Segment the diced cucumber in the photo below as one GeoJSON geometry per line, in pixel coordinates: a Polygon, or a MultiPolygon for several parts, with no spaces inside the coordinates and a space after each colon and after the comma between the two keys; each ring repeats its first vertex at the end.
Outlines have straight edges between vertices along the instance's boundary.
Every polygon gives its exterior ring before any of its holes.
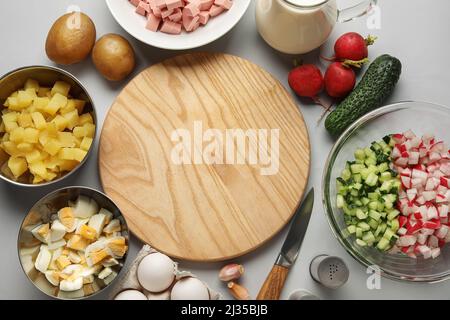
{"type": "Polygon", "coordinates": [[[383,140],[372,143],[370,147],[355,150],[354,160],[346,163],[345,168],[342,172],[341,177],[337,178],[337,188],[336,206],[344,212],[344,218],[348,233],[356,238],[356,244],[362,246],[375,246],[380,250],[388,250],[395,242],[398,237],[396,233],[399,227],[398,216],[398,211],[394,209],[397,198],[397,193],[401,186],[399,178],[395,172],[390,169],[390,157],[394,144],[389,135],[383,140]]]}
{"type": "Polygon", "coordinates": [[[357,240],[356,238],[356,244],[361,247],[366,247],[367,245],[368,244],[364,241],[358,238],[357,240]]]}

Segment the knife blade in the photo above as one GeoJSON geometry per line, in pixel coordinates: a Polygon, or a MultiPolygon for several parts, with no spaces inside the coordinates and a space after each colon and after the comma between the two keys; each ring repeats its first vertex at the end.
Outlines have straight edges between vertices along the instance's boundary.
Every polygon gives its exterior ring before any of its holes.
{"type": "Polygon", "coordinates": [[[312,188],[304,199],[302,203],[296,211],[289,231],[280,253],[271,272],[267,278],[258,295],[257,300],[278,300],[281,294],[288,273],[291,267],[295,262],[297,258],[308,227],[314,204],[314,188],[312,188]]]}

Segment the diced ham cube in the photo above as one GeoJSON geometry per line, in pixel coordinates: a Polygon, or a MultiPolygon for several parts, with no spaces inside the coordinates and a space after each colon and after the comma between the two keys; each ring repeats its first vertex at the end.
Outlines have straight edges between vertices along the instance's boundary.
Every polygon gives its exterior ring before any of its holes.
{"type": "Polygon", "coordinates": [[[209,10],[213,5],[214,4],[214,0],[200,0],[200,5],[199,9],[202,11],[209,11],[209,10]]]}
{"type": "Polygon", "coordinates": [[[168,10],[170,9],[164,9],[162,10],[161,11],[161,17],[164,19],[168,18],[168,17],[174,13],[174,10],[172,9],[168,10]]]}
{"type": "Polygon", "coordinates": [[[162,26],[160,30],[161,32],[169,34],[180,34],[182,29],[182,25],[179,23],[174,22],[166,20],[167,21],[164,21],[162,26]]]}
{"type": "Polygon", "coordinates": [[[136,9],[136,13],[143,16],[146,16],[149,11],[150,13],[150,5],[146,2],[141,0],[136,9]]]}
{"type": "Polygon", "coordinates": [[[152,10],[152,12],[156,17],[161,18],[162,18],[161,8],[160,10],[158,7],[154,7],[152,10]]]}
{"type": "Polygon", "coordinates": [[[232,7],[233,3],[231,0],[215,0],[214,3],[217,6],[219,6],[227,10],[228,10],[232,7]]]}
{"type": "Polygon", "coordinates": [[[206,25],[208,22],[210,17],[209,12],[210,11],[201,11],[199,14],[199,21],[202,25],[206,25]]]}
{"type": "Polygon", "coordinates": [[[197,16],[200,12],[200,3],[195,1],[190,3],[186,6],[184,7],[183,12],[184,13],[185,11],[187,15],[191,17],[193,17],[197,16]]]}
{"type": "Polygon", "coordinates": [[[169,16],[169,20],[170,20],[174,22],[180,22],[182,18],[182,12],[180,8],[178,8],[174,10],[173,14],[169,16]]]}
{"type": "Polygon", "coordinates": [[[156,17],[153,13],[149,13],[146,27],[147,29],[153,31],[153,32],[157,32],[161,21],[161,18],[156,17]]]}
{"type": "MultiPolygon", "coordinates": [[[[209,13],[211,17],[215,17],[219,15],[225,11],[225,9],[224,8],[219,6],[214,5],[210,8],[209,13]]],[[[404,165],[406,165],[408,161],[408,159],[404,159],[406,160],[404,165]]]]}
{"type": "Polygon", "coordinates": [[[166,1],[164,0],[154,0],[154,6],[157,8],[162,10],[162,9],[166,8],[166,1]]]}
{"type": "Polygon", "coordinates": [[[141,0],[129,0],[130,3],[136,7],[139,5],[140,1],[141,0]]]}
{"type": "Polygon", "coordinates": [[[168,10],[171,10],[185,6],[182,0],[165,0],[165,3],[168,10]]]}

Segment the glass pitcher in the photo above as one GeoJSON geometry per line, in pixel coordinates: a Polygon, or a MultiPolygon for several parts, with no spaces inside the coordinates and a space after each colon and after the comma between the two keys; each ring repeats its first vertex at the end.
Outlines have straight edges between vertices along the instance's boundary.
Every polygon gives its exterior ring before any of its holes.
{"type": "Polygon", "coordinates": [[[349,8],[341,10],[337,8],[336,0],[257,0],[256,7],[256,20],[258,31],[266,42],[275,49],[282,52],[290,54],[301,54],[309,52],[321,46],[328,38],[337,22],[345,22],[368,13],[378,0],[368,0],[362,1],[358,4],[349,8]]]}

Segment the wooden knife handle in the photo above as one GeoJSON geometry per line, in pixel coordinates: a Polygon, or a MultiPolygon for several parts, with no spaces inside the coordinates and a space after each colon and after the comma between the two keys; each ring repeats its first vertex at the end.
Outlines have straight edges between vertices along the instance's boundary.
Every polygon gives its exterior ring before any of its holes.
{"type": "Polygon", "coordinates": [[[270,273],[264,283],[257,297],[257,300],[279,300],[280,296],[286,280],[288,273],[289,269],[275,264],[270,273]]]}

